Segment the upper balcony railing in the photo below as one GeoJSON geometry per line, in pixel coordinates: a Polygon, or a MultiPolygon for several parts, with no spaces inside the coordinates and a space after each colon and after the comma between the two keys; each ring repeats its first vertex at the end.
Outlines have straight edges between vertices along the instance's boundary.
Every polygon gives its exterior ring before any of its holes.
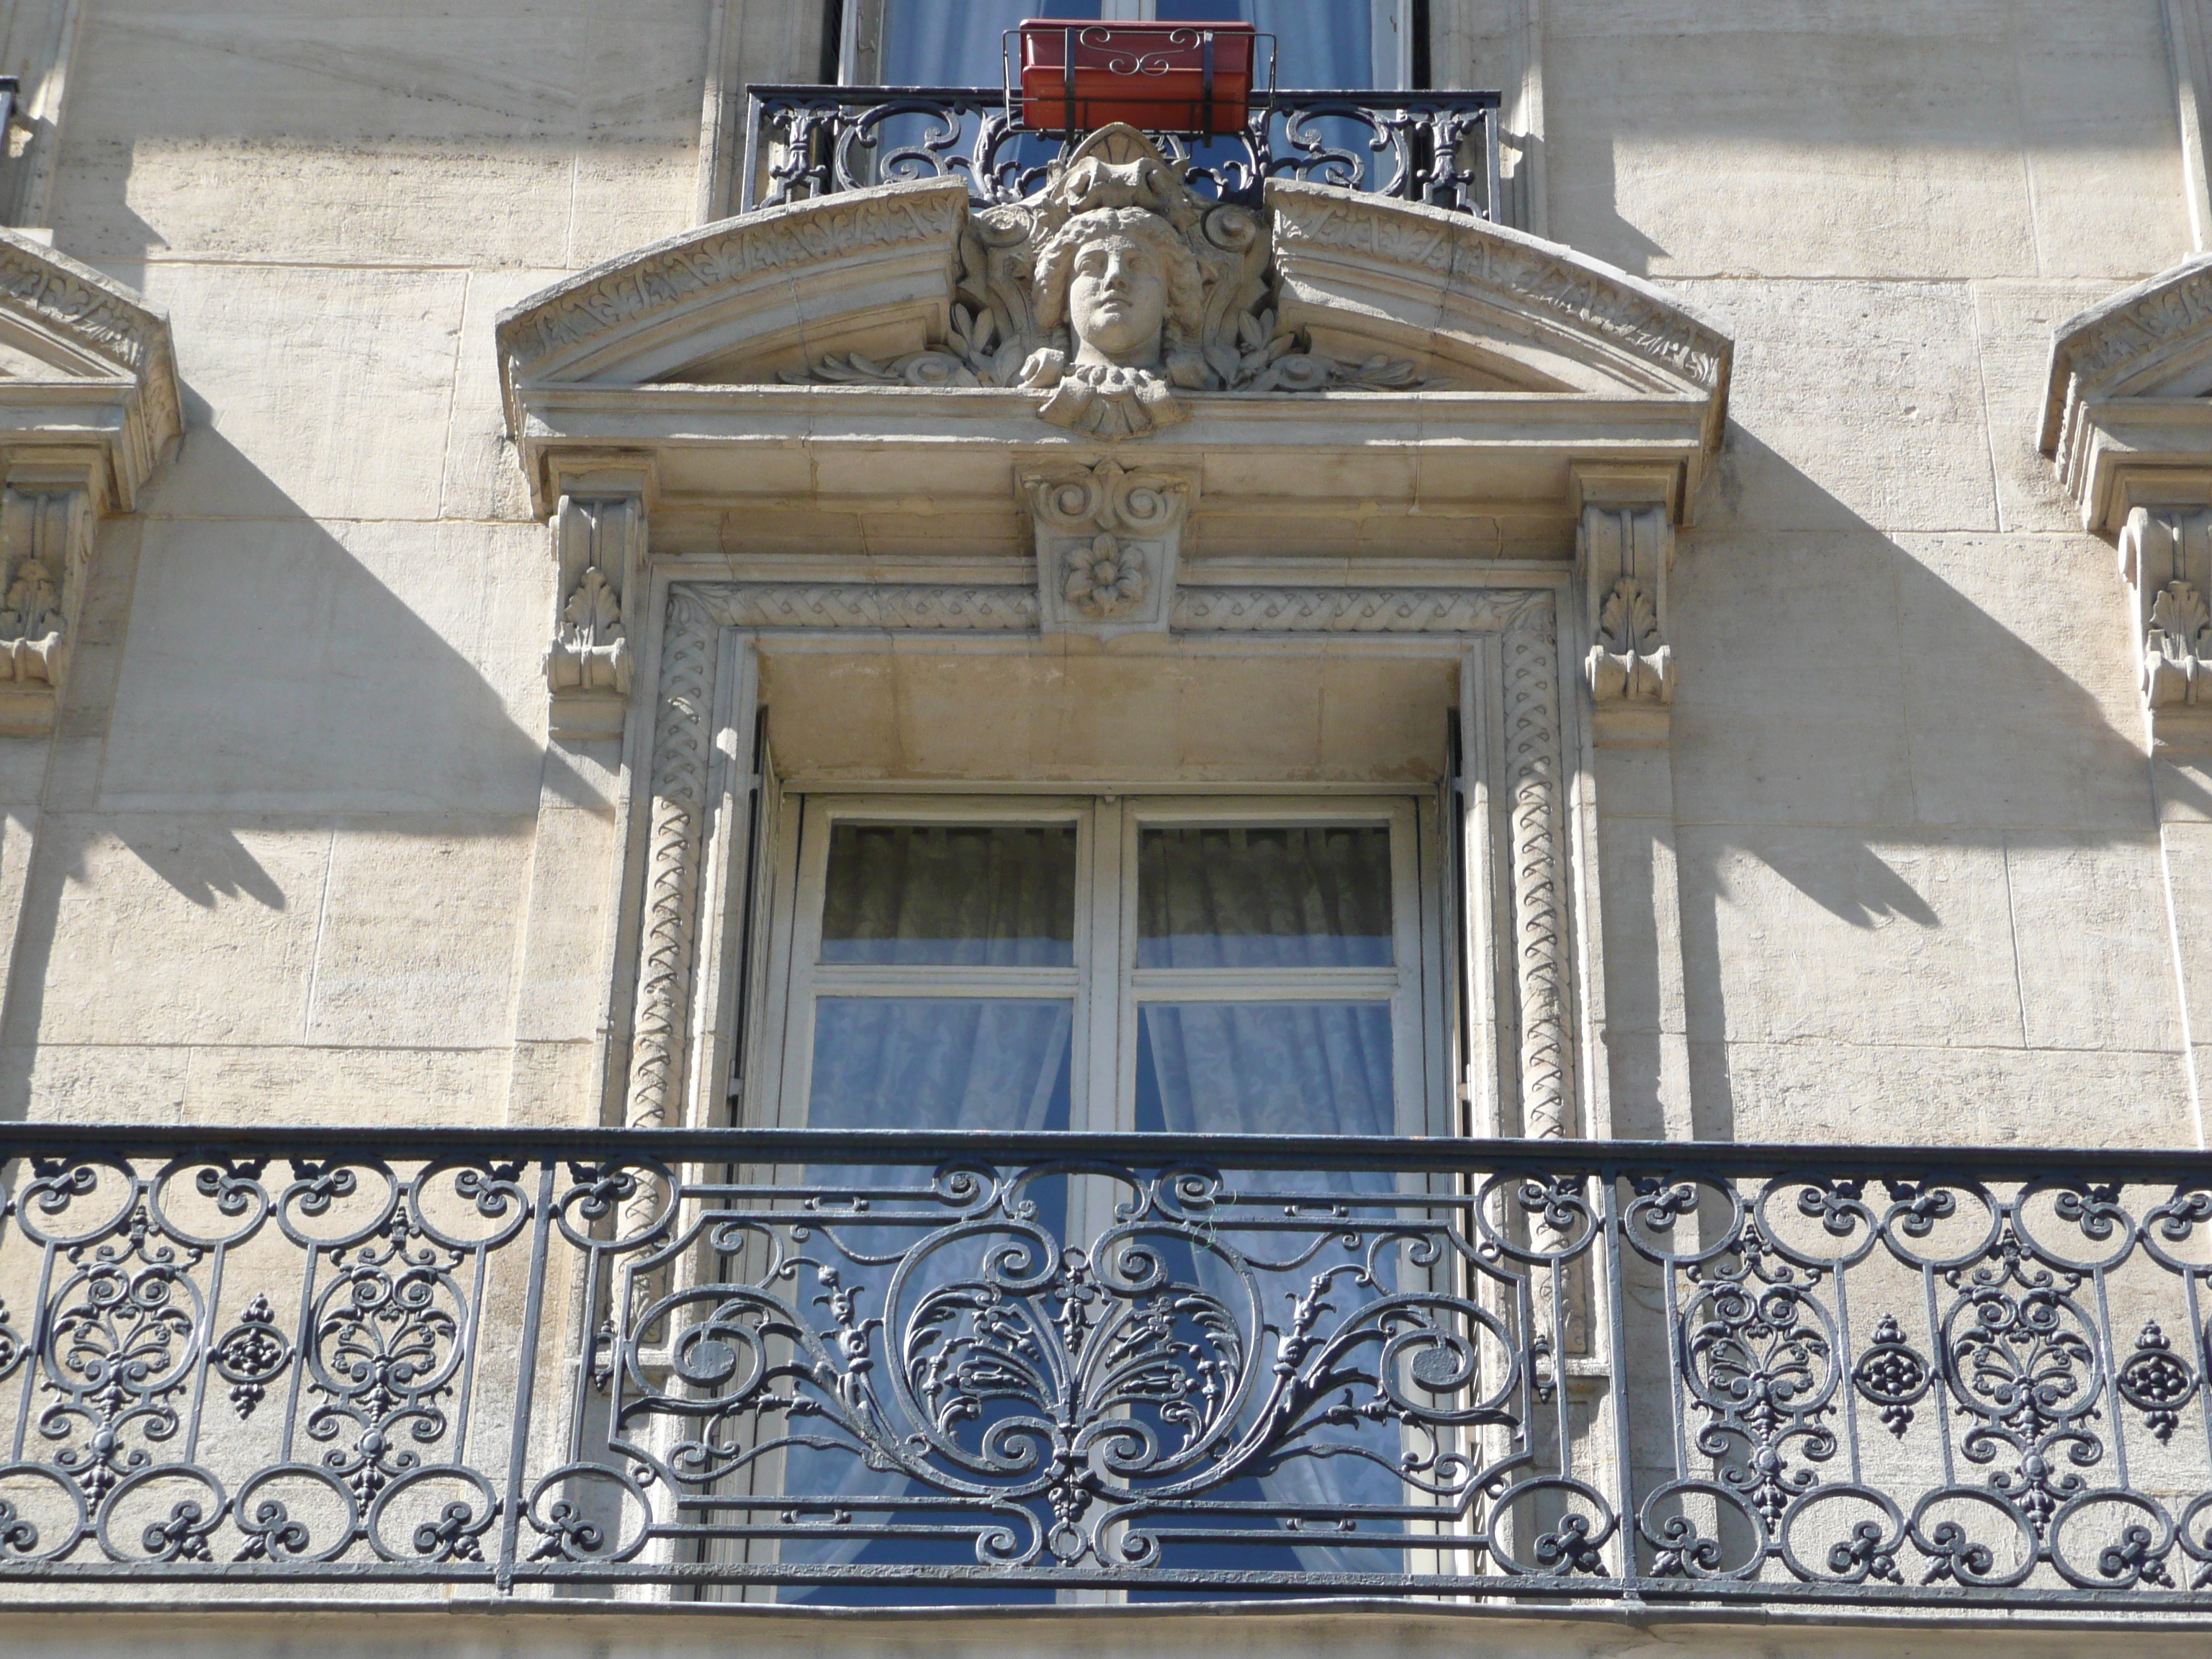
{"type": "Polygon", "coordinates": [[[2212,1609],[2212,1157],[1391,1140],[806,1133],[146,1131],[0,1129],[0,1581],[392,1581],[611,1595],[621,1585],[771,1585],[799,1600],[1048,1600],[1059,1589],[1419,1595],[2212,1609]]]}
{"type": "MultiPolygon", "coordinates": [[[[879,183],[950,176],[962,179],[979,206],[1017,201],[1039,188],[1063,145],[1060,137],[1023,131],[1017,124],[1018,96],[997,88],[757,85],[750,88],[739,210],[750,210],[879,183]]],[[[1492,218],[1499,197],[1497,92],[1287,91],[1256,94],[1250,122],[1243,133],[1195,143],[1173,135],[1153,135],[1170,159],[1188,163],[1188,179],[1200,195],[1256,205],[1267,179],[1287,178],[1376,193],[1492,218]]]]}

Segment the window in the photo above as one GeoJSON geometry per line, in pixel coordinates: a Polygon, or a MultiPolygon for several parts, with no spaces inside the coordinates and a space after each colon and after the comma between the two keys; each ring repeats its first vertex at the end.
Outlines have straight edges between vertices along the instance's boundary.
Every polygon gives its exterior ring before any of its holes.
{"type": "Polygon", "coordinates": [[[1277,83],[1285,88],[1364,88],[1407,85],[1407,0],[847,0],[843,80],[895,85],[995,86],[1000,82],[1000,37],[1026,17],[1066,18],[1073,21],[1249,21],[1278,39],[1277,83]]]}
{"type": "Polygon", "coordinates": [[[795,896],[775,931],[763,1075],[744,1109],[750,1121],[816,1127],[1382,1134],[1449,1132],[1440,1111],[1437,896],[1424,877],[1425,809],[1411,799],[791,796],[781,840],[794,866],[778,887],[795,896]]]}
{"type": "MultiPolygon", "coordinates": [[[[1385,1135],[1451,1133],[1443,1085],[1441,872],[1433,796],[915,795],[789,793],[781,806],[774,890],[791,896],[770,928],[766,1066],[744,1111],[754,1123],[823,1127],[1385,1135]]],[[[1317,1425],[1305,1451],[1214,1492],[1243,1522],[1163,1512],[1146,1517],[1175,1559],[1237,1567],[1397,1571],[1419,1529],[1420,1498],[1400,1485],[1398,1428],[1364,1421],[1317,1425]],[[1352,1504],[1368,1517],[1358,1536],[1307,1537],[1298,1521],[1352,1504]]],[[[816,1537],[787,1534],[770,1547],[787,1565],[972,1565],[975,1530],[907,1474],[871,1465],[839,1436],[794,1424],[775,1462],[753,1473],[816,1537]]],[[[947,1286],[959,1295],[1030,1256],[1006,1227],[939,1228],[917,1256],[909,1171],[842,1164],[808,1167],[805,1186],[824,1194],[823,1255],[856,1305],[885,1316],[947,1286]]],[[[1100,1170],[1028,1181],[1023,1189],[1042,1237],[1094,1254],[1127,1214],[1127,1187],[1100,1170]]],[[[1051,1590],[785,1584],[787,1601],[1042,1601],[1051,1590]]],[[[1228,1181],[1330,1195],[1395,1193],[1391,1176],[1227,1170],[1228,1181]]],[[[1164,1274],[1233,1301],[1234,1279],[1214,1255],[1147,1236],[1164,1274]]],[[[1035,1401],[1014,1384],[979,1389],[972,1435],[1019,1423],[1035,1401]]],[[[1267,1307],[1306,1288],[1300,1258],[1249,1265],[1267,1307]]],[[[1172,1437],[1159,1402],[1133,1399],[1114,1408],[1172,1437]]],[[[1372,1271],[1411,1287],[1425,1271],[1387,1252],[1372,1271]]],[[[1041,1537],[1054,1524],[1042,1498],[1023,1498],[1041,1537]]]]}

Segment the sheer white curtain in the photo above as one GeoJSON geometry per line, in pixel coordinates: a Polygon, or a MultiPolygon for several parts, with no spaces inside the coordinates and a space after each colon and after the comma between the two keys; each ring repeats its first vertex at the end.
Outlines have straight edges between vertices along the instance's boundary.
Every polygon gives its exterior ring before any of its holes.
{"type": "MultiPolygon", "coordinates": [[[[1394,945],[1389,832],[1381,827],[1150,830],[1139,841],[1139,967],[1239,970],[1353,969],[1389,965],[1394,945]]],[[[1380,1001],[1195,1001],[1144,1004],[1139,1009],[1137,1127],[1171,1133],[1389,1136],[1396,1132],[1390,1005],[1380,1001]]],[[[1402,1486],[1391,1471],[1401,1449],[1389,1425],[1320,1425],[1299,1437],[1256,1485],[1268,1500],[1326,1512],[1402,1503],[1402,1486]]],[[[1394,1188],[1389,1175],[1228,1171],[1230,1186],[1282,1193],[1387,1194],[1394,1188]]],[[[1308,1571],[1388,1570],[1397,1565],[1370,1548],[1301,1543],[1294,1554],[1308,1571]]],[[[1233,1271],[1218,1255],[1194,1250],[1191,1261],[1201,1286],[1234,1304],[1239,1298],[1233,1271]]],[[[1261,1279],[1273,1313],[1304,1285],[1311,1267],[1261,1279]]],[[[1334,1298],[1346,1310],[1394,1288],[1387,1251],[1375,1284],[1334,1298]]],[[[1224,1237],[1256,1255],[1267,1253],[1268,1237],[1231,1232],[1224,1237]]],[[[1352,1357],[1371,1366],[1380,1345],[1369,1344],[1352,1357]]],[[[1388,1217],[1387,1206],[1361,1210],[1364,1220],[1388,1217]]],[[[1370,1521],[1366,1536],[1391,1535],[1370,1521]]]]}
{"type": "MultiPolygon", "coordinates": [[[[947,968],[1066,968],[1072,965],[1076,835],[1072,826],[839,824],[832,830],[824,881],[822,963],[904,970],[890,982],[921,988],[947,968]]],[[[846,1129],[1064,1130],[1070,1126],[1072,1003],[1063,998],[823,994],[815,1001],[809,1127],[846,1129]]],[[[894,1258],[927,1238],[931,1225],[830,1224],[818,1230],[814,1248],[856,1297],[859,1316],[886,1322],[878,1337],[879,1394],[883,1369],[897,1364],[902,1317],[928,1290],[978,1274],[996,1238],[972,1238],[933,1252],[908,1282],[902,1309],[884,1305],[894,1267],[854,1261],[847,1255],[894,1258]]],[[[902,1474],[869,1468],[853,1437],[821,1418],[792,1418],[793,1444],[785,1452],[783,1490],[810,1515],[842,1505],[861,1526],[917,1517],[854,1504],[914,1496],[927,1489],[902,1474]]],[[[847,1537],[786,1540],[784,1561],[835,1565],[867,1560],[974,1564],[974,1547],[963,1540],[847,1537]]],[[[810,1167],[807,1183],[830,1199],[869,1188],[915,1188],[927,1182],[927,1170],[849,1165],[810,1167]]],[[[1065,1192],[1040,1192],[1040,1224],[1056,1237],[1065,1229],[1065,1192]]],[[[783,1600],[878,1601],[866,1591],[810,1592],[787,1587],[783,1600]]],[[[926,1196],[872,1200],[872,1211],[932,1213],[926,1196]]]]}

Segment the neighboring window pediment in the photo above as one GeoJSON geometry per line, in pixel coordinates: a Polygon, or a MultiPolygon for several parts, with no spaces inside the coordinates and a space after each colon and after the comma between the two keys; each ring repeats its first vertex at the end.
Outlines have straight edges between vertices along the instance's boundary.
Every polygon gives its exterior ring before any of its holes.
{"type": "Polygon", "coordinates": [[[51,729],[67,679],[100,516],[134,507],[137,493],[181,431],[180,403],[167,322],[120,285],[17,232],[0,230],[0,734],[37,735],[51,729]]]}
{"type": "Polygon", "coordinates": [[[2136,505],[2161,503],[2176,471],[2212,470],[2212,256],[2199,256],[2116,295],[2063,324],[2054,335],[2040,445],[2089,528],[2118,534],[2136,505]]]}
{"type": "Polygon", "coordinates": [[[12,468],[32,449],[76,447],[98,450],[96,477],[86,481],[109,505],[124,511],[182,428],[179,391],[167,318],[118,283],[15,231],[0,230],[0,411],[12,468]]]}
{"type": "MultiPolygon", "coordinates": [[[[653,414],[683,422],[689,442],[841,428],[885,441],[1052,442],[1055,428],[1078,439],[1293,447],[1326,434],[1364,445],[1409,445],[1447,423],[1462,441],[1559,447],[1553,495],[1563,495],[1565,452],[1593,438],[1600,406],[1642,410],[1601,434],[1609,447],[1626,439],[1694,472],[1719,442],[1731,346],[1719,329],[1660,291],[1564,248],[1462,215],[1332,188],[1276,180],[1259,209],[1201,200],[1139,133],[1109,127],[1090,136],[1041,191],[1020,204],[976,208],[956,179],[839,193],[721,222],[582,274],[503,315],[498,334],[510,421],[544,498],[545,453],[567,445],[653,446],[653,414]]],[[[685,494],[713,484],[672,477],[685,494]]]]}

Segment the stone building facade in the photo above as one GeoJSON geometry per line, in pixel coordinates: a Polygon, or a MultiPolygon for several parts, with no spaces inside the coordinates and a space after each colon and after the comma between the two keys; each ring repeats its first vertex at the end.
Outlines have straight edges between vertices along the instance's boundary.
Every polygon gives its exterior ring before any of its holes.
{"type": "MultiPolygon", "coordinates": [[[[875,1547],[733,1533],[637,1547],[699,1570],[603,1584],[127,1586],[33,1571],[6,1528],[42,1502],[88,1559],[110,1493],[161,1462],[52,1476],[48,1396],[115,1428],[76,1370],[45,1370],[94,1245],[35,1231],[71,1129],[509,1131],[496,1157],[529,1163],[532,1132],[805,1128],[2100,1150],[2203,1181],[2212,1085],[2212,12],[2200,0],[1540,0],[1282,6],[1283,33],[1351,90],[1488,89],[1462,200],[1283,177],[1231,201],[1172,145],[1110,127],[1011,187],[881,167],[794,185],[747,88],[941,80],[990,7],[900,0],[20,0],[0,9],[0,70],[20,77],[0,175],[0,1117],[14,1263],[0,1245],[0,1617],[9,1650],[1124,1650],[1134,1643],[1921,1652],[1938,1641],[2192,1651],[2208,1613],[2212,1474],[2149,1473],[2144,1607],[1977,1598],[1908,1500],[1830,1584],[1942,1581],[1960,1622],[1923,1607],[1816,1595],[1625,1606],[1431,1587],[1370,1606],[1360,1547],[1300,1546],[1285,1570],[1352,1578],[1297,1625],[1130,1603],[1118,1579],[837,1625],[717,1563],[822,1567],[875,1547]],[[883,921],[872,834],[948,908],[994,881],[1029,894],[966,945],[883,921]],[[1278,836],[1329,923],[1276,927],[1219,872],[1278,836]]],[[[1779,1540],[1807,1488],[1734,1474],[1782,1443],[1737,1398],[1632,1423],[1636,1307],[1711,1291],[1686,1255],[1557,1269],[1498,1339],[1558,1404],[1554,1476],[1492,1559],[1578,1561],[1569,1492],[1668,1474],[1713,1538],[1779,1540]]],[[[637,1309],[741,1246],[696,1238],[612,1291],[549,1270],[556,1179],[600,1154],[558,1142],[539,1197],[505,1165],[549,1243],[524,1271],[478,1240],[471,1316],[544,1332],[543,1355],[483,1360],[483,1397],[713,1393],[637,1309]]],[[[2176,1243],[2187,1311],[2114,1268],[2081,1347],[2139,1468],[2212,1430],[2206,1284],[2176,1243]]],[[[585,1559],[575,1529],[669,1511],[627,1465],[564,1530],[521,1477],[528,1413],[429,1560],[585,1559]]],[[[320,1336],[212,1291],[154,1369],[226,1393],[252,1431],[320,1336]]],[[[246,1491],[148,1511],[147,1551],[238,1566],[285,1554],[246,1491]]],[[[1929,1344],[1832,1330],[1777,1407],[1806,1441],[1842,1431],[1813,1376],[1929,1344]]],[[[699,1168],[604,1182],[579,1240],[704,1200],[699,1168]]],[[[2051,1551],[2073,1487],[2008,1488],[2039,1588],[2081,1587],[2051,1551]]],[[[351,1520],[459,1452],[427,1435],[423,1463],[321,1480],[351,1520]]],[[[1370,1501],[1264,1463],[1231,1500],[1320,1510],[1370,1501]]],[[[860,1481],[801,1492],[802,1453],[701,1490],[866,1502],[860,1481]]],[[[1594,1548],[1697,1553],[1632,1501],[1607,1504],[1594,1548]]],[[[1858,1382],[1896,1443],[1971,1407],[1858,1382]]],[[[1104,1235],[1111,1200],[1070,1176],[1057,1233],[1104,1235]]],[[[2054,1407],[2003,1431],[2054,1459],[2081,1424],[2054,1407]]],[[[1518,1218],[1531,1261],[1578,1224],[1534,1203],[1518,1218]]],[[[187,1237],[146,1184],[110,1218],[187,1237]]],[[[1459,1348],[1375,1364],[1444,1389],[1459,1348]]],[[[1403,1544],[1389,1571],[1458,1573],[1443,1544],[1403,1544]]],[[[407,1395],[410,1422],[466,1419],[468,1394],[407,1395]]],[[[1097,1492],[1022,1500],[1079,1534],[1097,1492]]],[[[769,1157],[836,1187],[860,1154],[769,1157]]]]}

